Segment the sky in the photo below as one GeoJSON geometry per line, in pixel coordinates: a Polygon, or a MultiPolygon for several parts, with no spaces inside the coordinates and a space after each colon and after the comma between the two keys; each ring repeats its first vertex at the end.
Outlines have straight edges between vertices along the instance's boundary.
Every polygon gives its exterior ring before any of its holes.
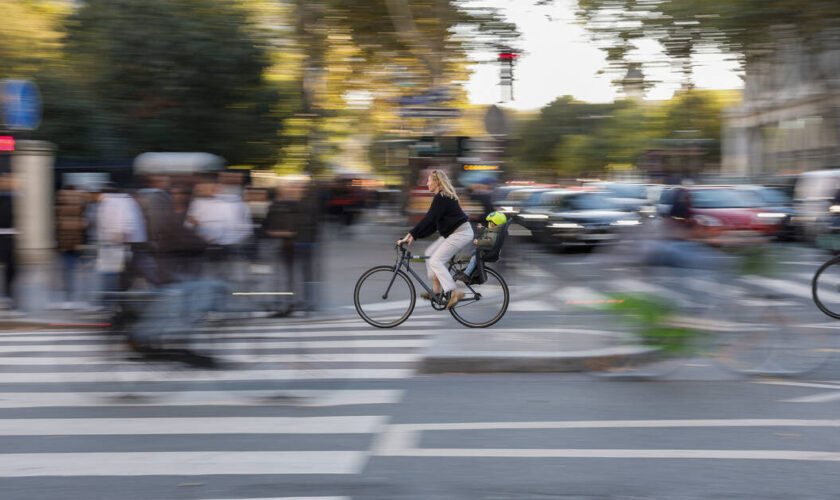
{"type": "MultiPolygon", "coordinates": [[[[560,96],[571,95],[577,99],[589,102],[611,102],[617,97],[617,90],[611,83],[615,74],[596,74],[607,67],[605,53],[592,42],[584,26],[574,23],[577,0],[554,0],[553,5],[535,6],[536,0],[481,0],[475,4],[499,8],[507,19],[517,24],[522,36],[519,42],[525,53],[517,59],[514,71],[514,101],[504,103],[505,107],[521,110],[538,109],[560,96]]],[[[707,89],[738,89],[743,87],[743,82],[736,72],[736,65],[721,54],[705,54],[694,59],[700,65],[695,69],[694,82],[696,87],[707,89]]],[[[466,86],[470,102],[474,104],[492,104],[500,102],[502,95],[499,83],[499,64],[476,64],[466,86]]],[[[653,100],[668,99],[680,86],[679,75],[666,68],[657,69],[644,68],[646,78],[661,82],[649,91],[645,98],[653,100]]],[[[657,42],[647,41],[641,44],[638,57],[643,60],[653,60],[661,50],[657,42]]],[[[472,53],[473,60],[495,60],[496,53],[472,53]]]]}

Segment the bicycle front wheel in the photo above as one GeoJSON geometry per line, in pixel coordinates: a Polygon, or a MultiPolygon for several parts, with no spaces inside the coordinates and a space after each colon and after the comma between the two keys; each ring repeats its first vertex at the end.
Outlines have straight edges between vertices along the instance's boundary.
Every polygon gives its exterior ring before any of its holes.
{"type": "Polygon", "coordinates": [[[499,321],[506,312],[509,302],[509,290],[506,283],[499,273],[485,266],[486,280],[483,284],[470,285],[464,296],[450,311],[453,317],[463,325],[475,328],[489,327],[499,321]]]}
{"type": "Polygon", "coordinates": [[[819,309],[824,313],[829,316],[836,319],[840,319],[840,256],[830,260],[822,265],[816,272],[812,281],[812,294],[814,301],[819,309]]]}
{"type": "Polygon", "coordinates": [[[354,292],[354,302],[357,312],[363,320],[373,326],[380,328],[392,328],[404,322],[411,314],[415,306],[416,294],[413,284],[408,276],[401,270],[395,270],[395,266],[378,266],[368,270],[357,281],[354,292]]]}

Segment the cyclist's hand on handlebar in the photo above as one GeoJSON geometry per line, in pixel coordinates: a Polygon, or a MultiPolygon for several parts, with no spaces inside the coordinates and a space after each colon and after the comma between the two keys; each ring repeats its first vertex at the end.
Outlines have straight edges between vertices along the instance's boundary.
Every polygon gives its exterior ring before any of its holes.
{"type": "Polygon", "coordinates": [[[405,237],[397,241],[397,246],[401,246],[404,244],[410,245],[414,240],[413,236],[411,234],[407,234],[405,237]]]}

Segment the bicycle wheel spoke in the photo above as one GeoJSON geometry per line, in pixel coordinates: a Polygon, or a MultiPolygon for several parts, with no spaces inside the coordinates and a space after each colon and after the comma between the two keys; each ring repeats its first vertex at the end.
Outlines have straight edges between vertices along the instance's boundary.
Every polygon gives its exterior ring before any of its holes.
{"type": "Polygon", "coordinates": [[[394,267],[380,266],[364,273],[357,283],[354,294],[354,299],[356,310],[365,321],[374,326],[384,328],[397,326],[408,318],[413,310],[415,303],[415,290],[409,278],[401,270],[394,276],[394,267]]]}
{"type": "Polygon", "coordinates": [[[487,278],[485,283],[471,285],[469,289],[472,293],[468,292],[466,296],[450,310],[453,317],[464,325],[472,327],[484,327],[492,325],[500,319],[506,311],[509,301],[509,291],[506,284],[501,276],[491,269],[485,268],[487,278]]]}

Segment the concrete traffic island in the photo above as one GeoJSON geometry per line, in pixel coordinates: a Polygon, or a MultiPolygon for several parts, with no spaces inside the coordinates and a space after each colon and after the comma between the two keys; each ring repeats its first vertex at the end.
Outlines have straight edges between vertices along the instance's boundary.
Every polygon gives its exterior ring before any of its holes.
{"type": "Polygon", "coordinates": [[[617,360],[625,360],[629,357],[641,357],[650,355],[652,349],[639,346],[627,345],[627,334],[617,331],[557,327],[559,328],[526,328],[518,329],[502,328],[446,330],[437,334],[434,341],[424,354],[419,371],[427,373],[554,372],[574,372],[596,370],[612,364],[617,360]]]}

